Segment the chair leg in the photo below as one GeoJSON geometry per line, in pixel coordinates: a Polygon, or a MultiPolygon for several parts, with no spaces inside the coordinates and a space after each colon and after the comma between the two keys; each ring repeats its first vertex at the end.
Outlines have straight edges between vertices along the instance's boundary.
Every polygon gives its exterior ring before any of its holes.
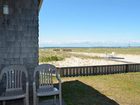
{"type": "Polygon", "coordinates": [[[24,97],[23,102],[24,100],[24,105],[26,105],[26,99],[24,97]]]}
{"type": "Polygon", "coordinates": [[[29,105],[29,98],[27,97],[26,96],[25,101],[26,105],[29,105]]]}
{"type": "Polygon", "coordinates": [[[54,99],[53,104],[55,103],[55,105],[57,105],[56,99],[56,95],[54,95],[54,99]]]}
{"type": "Polygon", "coordinates": [[[35,103],[37,102],[35,101],[36,99],[34,95],[33,98],[33,105],[37,105],[35,103]]]}
{"type": "Polygon", "coordinates": [[[36,105],[39,105],[39,97],[36,97],[36,105]]]}
{"type": "Polygon", "coordinates": [[[33,100],[33,105],[37,105],[38,102],[37,97],[34,93],[33,100]]]}
{"type": "Polygon", "coordinates": [[[59,94],[59,101],[60,105],[62,105],[62,96],[63,95],[59,94]]]}
{"type": "Polygon", "coordinates": [[[1,103],[4,105],[6,105],[6,102],[4,101],[1,103]]]}
{"type": "Polygon", "coordinates": [[[29,105],[29,100],[26,96],[24,99],[24,105],[29,105]]]}

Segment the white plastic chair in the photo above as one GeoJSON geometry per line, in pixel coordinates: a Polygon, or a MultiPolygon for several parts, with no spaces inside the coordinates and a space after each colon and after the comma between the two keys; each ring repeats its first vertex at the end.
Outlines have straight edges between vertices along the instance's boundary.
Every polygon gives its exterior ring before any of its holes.
{"type": "Polygon", "coordinates": [[[28,86],[28,77],[27,72],[24,66],[18,65],[13,65],[6,67],[3,69],[2,70],[0,76],[0,82],[5,74],[6,78],[6,89],[2,94],[0,97],[0,101],[4,102],[3,103],[3,105],[7,104],[6,103],[6,101],[11,100],[19,99],[23,98],[24,100],[24,105],[29,105],[29,98],[27,97],[29,97],[28,93],[29,95],[28,86]],[[23,82],[22,84],[23,80],[21,79],[25,79],[26,83],[26,87],[25,85],[26,90],[24,92],[23,86],[23,82]],[[23,78],[23,75],[25,75],[25,78],[23,78]]]}
{"type": "Polygon", "coordinates": [[[40,65],[35,68],[34,75],[33,90],[33,101],[34,105],[38,105],[39,101],[39,97],[46,96],[53,96],[54,94],[54,99],[56,103],[56,95],[59,95],[59,105],[62,105],[62,101],[61,88],[61,80],[57,70],[56,71],[56,67],[52,65],[48,64],[44,64],[40,65]],[[59,83],[59,88],[54,87],[53,82],[53,76],[57,76],[56,77],[59,83]],[[37,89],[37,84],[36,79],[37,81],[37,75],[38,77],[38,83],[39,81],[38,85],[39,85],[37,89]]]}

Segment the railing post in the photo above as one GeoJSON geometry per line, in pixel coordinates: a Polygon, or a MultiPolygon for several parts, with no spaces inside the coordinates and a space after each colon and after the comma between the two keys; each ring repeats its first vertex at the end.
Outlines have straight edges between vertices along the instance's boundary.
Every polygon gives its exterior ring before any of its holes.
{"type": "Polygon", "coordinates": [[[129,67],[128,66],[130,65],[126,64],[125,67],[126,65],[125,69],[125,73],[128,73],[129,67]]]}

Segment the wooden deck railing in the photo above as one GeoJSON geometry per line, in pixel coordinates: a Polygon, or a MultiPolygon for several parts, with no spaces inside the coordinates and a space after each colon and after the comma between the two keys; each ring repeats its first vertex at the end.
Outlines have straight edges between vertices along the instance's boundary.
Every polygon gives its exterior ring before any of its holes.
{"type": "Polygon", "coordinates": [[[140,72],[140,64],[138,63],[136,64],[128,64],[112,65],[105,65],[93,66],[89,66],[73,67],[60,67],[56,69],[60,70],[60,73],[61,77],[68,77],[83,76],[98,75],[102,75],[111,74],[120,73],[135,72],[140,72]]]}

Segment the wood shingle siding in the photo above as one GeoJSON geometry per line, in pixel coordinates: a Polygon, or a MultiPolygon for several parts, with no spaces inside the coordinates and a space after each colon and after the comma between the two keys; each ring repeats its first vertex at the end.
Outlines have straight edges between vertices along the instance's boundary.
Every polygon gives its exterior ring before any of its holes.
{"type": "MultiPolygon", "coordinates": [[[[0,72],[3,67],[14,64],[18,65],[21,64],[25,65],[28,71],[29,77],[30,77],[29,80],[31,83],[32,79],[32,75],[34,68],[34,67],[38,65],[38,38],[39,34],[38,27],[38,4],[32,3],[35,1],[33,0],[7,0],[9,1],[8,6],[9,4],[9,14],[7,15],[2,14],[4,13],[0,13],[0,72]]],[[[3,5],[0,1],[0,12],[2,11],[2,7],[3,5]]],[[[1,88],[2,87],[0,87],[0,91],[1,93],[1,88]]],[[[0,86],[2,85],[0,82],[0,86]]]]}

